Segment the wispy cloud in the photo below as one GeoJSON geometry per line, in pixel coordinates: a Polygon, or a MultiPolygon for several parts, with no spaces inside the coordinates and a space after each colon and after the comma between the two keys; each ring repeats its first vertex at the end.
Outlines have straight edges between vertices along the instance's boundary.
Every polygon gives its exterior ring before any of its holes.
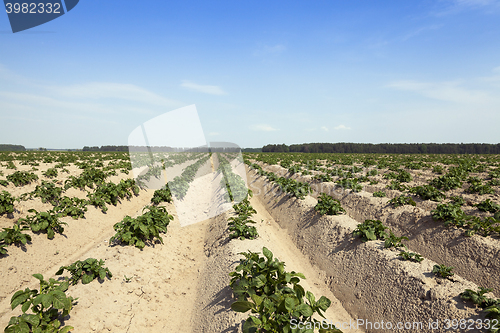
{"type": "Polygon", "coordinates": [[[410,32],[401,38],[402,41],[406,41],[412,38],[427,32],[439,29],[443,27],[445,25],[441,24],[436,24],[432,25],[421,27],[415,30],[410,32]]]}
{"type": "Polygon", "coordinates": [[[272,46],[266,45],[262,46],[257,49],[253,52],[253,55],[259,57],[271,55],[275,55],[283,53],[286,49],[286,46],[282,44],[277,44],[272,46]]]}
{"type": "Polygon", "coordinates": [[[329,130],[326,126],[322,126],[321,129],[322,130],[326,132],[330,131],[329,130]]]}
{"type": "Polygon", "coordinates": [[[125,100],[167,107],[178,107],[180,103],[177,101],[171,100],[135,85],[131,84],[127,84],[107,82],[92,82],[90,83],[79,84],[68,86],[53,86],[47,87],[47,90],[57,96],[78,99],[116,99],[125,100]]]}
{"type": "Polygon", "coordinates": [[[351,128],[346,126],[342,124],[343,125],[339,125],[333,128],[336,130],[350,130],[351,128]]]}
{"type": "Polygon", "coordinates": [[[404,80],[402,81],[397,81],[389,84],[388,87],[404,91],[409,91],[417,93],[425,97],[438,100],[456,103],[487,103],[493,101],[493,99],[486,91],[467,89],[463,87],[463,81],[459,80],[460,81],[440,82],[434,83],[420,82],[409,80],[404,80]]]}
{"type": "Polygon", "coordinates": [[[212,85],[201,85],[187,80],[183,80],[181,86],[181,87],[200,92],[208,94],[217,95],[223,95],[227,94],[221,87],[212,85]]]}
{"type": "Polygon", "coordinates": [[[431,15],[438,16],[442,16],[459,13],[463,11],[471,10],[475,10],[482,9],[488,11],[496,10],[500,9],[500,0],[443,0],[437,5],[441,5],[441,8],[432,12],[431,15]]]}
{"type": "Polygon", "coordinates": [[[254,131],[270,132],[274,131],[278,131],[279,130],[269,125],[265,124],[259,124],[257,125],[251,125],[249,128],[254,131]]]}
{"type": "Polygon", "coordinates": [[[495,83],[500,82],[500,66],[498,67],[497,67],[492,70],[493,74],[492,76],[485,77],[481,77],[480,80],[486,82],[495,83]]]}

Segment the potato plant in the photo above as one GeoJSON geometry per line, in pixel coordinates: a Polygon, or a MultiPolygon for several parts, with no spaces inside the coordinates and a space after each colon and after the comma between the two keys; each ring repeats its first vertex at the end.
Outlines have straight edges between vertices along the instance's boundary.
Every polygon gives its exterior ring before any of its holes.
{"type": "Polygon", "coordinates": [[[48,178],[53,178],[58,176],[58,170],[55,168],[50,168],[48,169],[46,170],[48,171],[43,172],[43,175],[47,177],[48,178]]]}
{"type": "Polygon", "coordinates": [[[470,186],[468,190],[471,193],[476,193],[481,195],[488,194],[494,194],[495,192],[493,188],[488,184],[483,184],[481,179],[477,177],[469,177],[468,182],[470,186]]]}
{"type": "Polygon", "coordinates": [[[453,225],[459,228],[469,229],[465,233],[466,236],[471,236],[475,234],[479,234],[485,237],[494,234],[500,234],[500,221],[496,219],[496,217],[482,217],[466,215],[457,203],[449,203],[447,204],[439,204],[436,209],[431,211],[433,219],[438,220],[443,220],[445,225],[446,226],[453,225]]]}
{"type": "Polygon", "coordinates": [[[333,182],[333,179],[330,175],[326,174],[318,174],[314,176],[313,179],[318,181],[321,182],[333,182]]]}
{"type": "Polygon", "coordinates": [[[60,221],[58,214],[53,211],[43,212],[39,212],[34,209],[30,209],[27,211],[35,215],[29,215],[25,218],[20,218],[19,221],[21,225],[30,227],[32,231],[36,233],[46,231],[48,239],[53,239],[55,235],[55,232],[62,234],[64,231],[63,225],[67,225],[67,223],[60,221]]]}
{"type": "Polygon", "coordinates": [[[7,176],[7,180],[11,182],[16,186],[23,186],[29,184],[34,181],[38,180],[38,176],[36,174],[25,171],[17,171],[12,174],[7,176]]]}
{"type": "Polygon", "coordinates": [[[496,213],[496,212],[500,211],[500,205],[492,201],[490,200],[492,199],[487,199],[475,205],[479,210],[492,213],[496,213]]]}
{"type": "Polygon", "coordinates": [[[365,220],[365,222],[361,224],[358,224],[357,228],[353,232],[353,236],[360,236],[362,242],[366,242],[372,240],[382,239],[386,239],[389,235],[385,230],[390,228],[384,226],[380,220],[365,220]]]}
{"type": "Polygon", "coordinates": [[[394,235],[392,231],[390,231],[388,236],[385,237],[384,246],[386,248],[390,248],[394,247],[396,248],[403,247],[406,249],[407,249],[406,244],[405,246],[402,242],[402,240],[409,240],[408,237],[404,236],[398,237],[395,235],[394,235]]]}
{"type": "Polygon", "coordinates": [[[72,275],[68,280],[72,285],[76,285],[81,279],[83,285],[92,282],[95,278],[99,278],[102,282],[106,277],[106,275],[109,279],[113,276],[109,269],[104,267],[104,260],[98,260],[94,258],[88,258],[83,261],[77,261],[68,266],[61,266],[55,275],[62,275],[65,269],[72,275]]]}
{"type": "MultiPolygon", "coordinates": [[[[312,192],[310,185],[308,183],[300,182],[290,178],[280,177],[273,180],[280,188],[283,192],[300,199],[304,199],[308,194],[312,192]]],[[[268,177],[268,179],[272,180],[274,174],[271,173],[268,177]]]]}
{"type": "Polygon", "coordinates": [[[6,191],[2,191],[0,194],[0,215],[5,214],[5,213],[9,214],[14,212],[14,201],[16,200],[10,193],[6,191]]]}
{"type": "Polygon", "coordinates": [[[151,204],[157,205],[161,203],[161,202],[165,202],[169,203],[172,201],[172,197],[169,186],[165,186],[164,188],[156,190],[155,191],[151,200],[151,204]]]}
{"type": "Polygon", "coordinates": [[[120,199],[130,198],[134,195],[138,195],[140,190],[133,179],[128,179],[126,180],[121,180],[117,185],[111,182],[107,183],[102,183],[97,186],[96,190],[92,193],[89,192],[87,195],[89,203],[90,204],[100,208],[105,213],[108,209],[107,205],[111,204],[115,206],[117,205],[120,199]]]}
{"type": "Polygon", "coordinates": [[[27,333],[31,332],[48,333],[66,333],[74,328],[70,326],[61,327],[61,319],[69,315],[75,300],[71,296],[67,296],[65,292],[67,291],[69,285],[67,281],[59,282],[51,278],[46,282],[41,274],[35,274],[32,276],[39,280],[40,286],[38,290],[26,288],[27,289],[17,291],[12,297],[10,302],[12,310],[20,305],[23,313],[21,316],[11,318],[7,326],[4,331],[6,333],[27,333]],[[32,314],[26,313],[31,308],[32,314]]]}
{"type": "Polygon", "coordinates": [[[410,197],[407,197],[403,195],[398,196],[388,201],[390,205],[391,203],[394,208],[405,205],[409,205],[416,206],[416,204],[414,200],[410,197]]]}
{"type": "Polygon", "coordinates": [[[26,227],[22,227],[18,222],[11,228],[3,228],[3,230],[0,234],[0,256],[7,253],[6,247],[13,244],[24,245],[28,242],[32,240],[30,235],[22,233],[22,231],[27,229],[26,227]]]}
{"type": "Polygon", "coordinates": [[[88,202],[84,199],[80,199],[75,197],[69,198],[71,197],[64,196],[59,200],[57,204],[52,210],[57,213],[59,217],[63,217],[70,216],[74,219],[83,218],[85,217],[85,213],[88,210],[87,205],[88,202]]]}
{"type": "Polygon", "coordinates": [[[410,189],[409,191],[417,195],[423,200],[430,200],[440,202],[447,196],[436,188],[430,185],[424,185],[422,186],[417,186],[410,189]]]}
{"type": "Polygon", "coordinates": [[[449,267],[442,264],[437,264],[433,266],[432,274],[433,273],[442,278],[448,278],[454,275],[455,274],[451,271],[455,268],[453,267],[449,267]]]}
{"type": "Polygon", "coordinates": [[[316,212],[321,215],[338,215],[346,212],[341,205],[339,200],[335,199],[329,195],[325,193],[321,193],[321,194],[315,207],[314,208],[316,212]]]}
{"type": "Polygon", "coordinates": [[[454,189],[462,188],[463,183],[462,182],[458,177],[456,177],[449,175],[445,175],[431,180],[429,184],[435,187],[435,188],[447,191],[454,189]]]}
{"type": "Polygon", "coordinates": [[[373,196],[376,197],[386,197],[386,193],[382,191],[377,191],[373,193],[373,196]]]}
{"type": "Polygon", "coordinates": [[[500,299],[495,299],[484,296],[494,289],[480,287],[476,292],[470,289],[467,289],[459,295],[463,300],[470,300],[476,305],[483,309],[486,314],[486,318],[492,321],[488,331],[492,333],[496,333],[500,332],[500,299]]]}
{"type": "Polygon", "coordinates": [[[168,225],[173,218],[164,207],[146,206],[143,210],[143,214],[135,218],[127,216],[120,222],[114,225],[115,235],[111,237],[109,243],[119,242],[135,246],[141,249],[145,247],[147,243],[151,243],[158,241],[163,245],[163,240],[159,233],[166,233],[168,225]]]}
{"type": "MultiPolygon", "coordinates": [[[[284,271],[285,263],[273,257],[273,253],[264,247],[263,252],[264,257],[250,251],[241,253],[244,257],[234,271],[229,274],[231,278],[230,286],[237,300],[231,306],[232,310],[243,313],[251,311],[252,315],[247,318],[242,327],[243,333],[258,332],[300,332],[296,329],[292,329],[293,320],[303,322],[305,327],[313,326],[316,320],[311,317],[316,313],[324,318],[323,312],[327,310],[331,304],[330,300],[322,295],[317,301],[311,292],[307,291],[299,284],[301,279],[306,279],[302,273],[284,271]]],[[[320,332],[342,332],[333,328],[320,330],[320,332]]],[[[303,332],[313,332],[312,328],[303,332]]]]}
{"type": "Polygon", "coordinates": [[[392,190],[397,190],[403,192],[407,190],[407,187],[400,182],[396,180],[392,180],[390,184],[385,187],[392,190]]]}
{"type": "Polygon", "coordinates": [[[250,219],[251,216],[256,213],[255,209],[251,206],[247,197],[246,199],[237,204],[233,205],[233,207],[238,216],[234,217],[231,217],[228,219],[229,231],[233,233],[229,235],[230,239],[237,238],[242,240],[247,239],[254,239],[258,237],[257,229],[253,226],[248,225],[248,223],[254,224],[257,223],[250,219]]]}
{"type": "Polygon", "coordinates": [[[61,197],[63,190],[63,188],[57,186],[52,182],[42,181],[41,185],[37,185],[34,191],[21,196],[21,199],[26,200],[26,198],[30,198],[39,197],[43,203],[49,202],[54,206],[56,205],[61,197]]]}
{"type": "Polygon", "coordinates": [[[403,258],[403,260],[407,261],[420,262],[424,260],[424,258],[419,254],[407,251],[402,251],[398,254],[403,258]]]}

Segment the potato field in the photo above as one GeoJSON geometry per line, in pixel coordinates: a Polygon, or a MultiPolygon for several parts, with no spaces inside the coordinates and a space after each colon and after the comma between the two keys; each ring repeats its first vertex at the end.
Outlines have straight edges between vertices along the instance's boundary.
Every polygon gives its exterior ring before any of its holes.
{"type": "Polygon", "coordinates": [[[8,332],[340,332],[500,332],[500,221],[500,155],[417,155],[207,152],[162,153],[48,152],[0,152],[0,325],[8,332]]]}

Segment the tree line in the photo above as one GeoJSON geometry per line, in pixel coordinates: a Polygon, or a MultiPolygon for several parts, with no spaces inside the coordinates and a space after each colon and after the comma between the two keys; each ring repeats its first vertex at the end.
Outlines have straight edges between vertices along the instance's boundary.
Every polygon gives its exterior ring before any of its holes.
{"type": "Polygon", "coordinates": [[[286,145],[284,144],[270,144],[263,147],[261,152],[292,152],[315,153],[372,153],[395,154],[500,154],[500,144],[468,143],[444,143],[440,144],[436,143],[397,143],[393,144],[389,143],[376,144],[362,143],[305,143],[303,144],[286,145]]]}
{"type": "Polygon", "coordinates": [[[4,144],[0,144],[0,151],[25,151],[26,149],[24,146],[20,145],[4,144]]]}
{"type": "Polygon", "coordinates": [[[82,150],[82,151],[99,152],[128,152],[129,149],[128,146],[115,146],[109,145],[111,146],[100,146],[102,147],[94,146],[90,147],[88,146],[84,146],[82,150]]]}

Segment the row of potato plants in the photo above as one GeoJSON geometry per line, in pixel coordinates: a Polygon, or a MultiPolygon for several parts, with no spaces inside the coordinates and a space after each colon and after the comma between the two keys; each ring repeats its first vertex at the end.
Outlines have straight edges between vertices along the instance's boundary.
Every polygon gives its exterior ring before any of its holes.
{"type": "Polygon", "coordinates": [[[300,199],[304,199],[309,193],[313,193],[309,183],[299,182],[291,178],[279,177],[273,172],[268,172],[264,171],[260,165],[254,163],[249,166],[254,169],[255,169],[260,176],[265,176],[270,182],[275,184],[279,187],[282,192],[300,199]]]}
{"type": "Polygon", "coordinates": [[[169,185],[170,190],[175,197],[179,199],[183,199],[187,193],[190,185],[189,185],[194,179],[199,168],[205,164],[210,158],[210,154],[205,154],[205,156],[198,160],[194,163],[186,167],[180,176],[175,177],[174,179],[168,182],[168,187],[169,185]]]}
{"type": "MultiPolygon", "coordinates": [[[[403,260],[418,262],[425,260],[420,254],[409,252],[405,244],[401,241],[409,239],[405,236],[399,237],[395,236],[392,231],[379,220],[365,220],[363,224],[358,224],[357,228],[353,231],[353,236],[359,236],[362,242],[374,240],[384,240],[384,248],[401,248],[399,255],[403,260]]],[[[500,332],[500,299],[495,299],[487,298],[484,294],[493,290],[481,287],[477,292],[467,289],[458,296],[465,300],[470,300],[475,304],[483,308],[486,315],[487,320],[489,320],[487,329],[491,332],[496,333],[500,332]]],[[[450,267],[443,264],[435,264],[432,269],[432,273],[439,278],[450,279],[455,275],[452,271],[454,267],[450,267]]]]}
{"type": "MultiPolygon", "coordinates": [[[[237,238],[241,240],[248,239],[254,239],[258,237],[258,233],[256,227],[248,224],[255,224],[256,222],[251,219],[252,215],[257,213],[256,211],[251,205],[248,197],[236,204],[232,206],[238,216],[230,217],[228,220],[229,231],[232,232],[229,236],[230,239],[237,238]]],[[[250,190],[248,190],[248,195],[250,198],[252,194],[250,190]]]]}
{"type": "Polygon", "coordinates": [[[224,198],[226,202],[238,202],[245,199],[248,194],[248,190],[245,181],[238,175],[233,172],[232,167],[230,163],[221,153],[217,153],[218,162],[219,162],[218,170],[222,175],[221,184],[220,182],[221,187],[226,189],[225,197],[224,198]]]}
{"type": "MultiPolygon", "coordinates": [[[[470,176],[470,172],[478,168],[470,161],[457,160],[457,166],[450,167],[448,173],[440,177],[431,180],[430,184],[411,187],[406,186],[401,183],[412,181],[412,176],[408,171],[401,169],[395,169],[383,176],[387,179],[392,179],[391,184],[387,188],[400,191],[407,194],[392,199],[388,202],[395,207],[403,205],[410,205],[417,206],[411,195],[417,196],[424,200],[430,200],[440,202],[447,197],[443,191],[448,191],[454,188],[452,184],[461,185],[462,180],[466,181],[470,183],[470,192],[482,194],[487,193],[492,193],[492,187],[488,184],[483,184],[480,178],[476,176],[470,176]]],[[[464,234],[470,236],[474,234],[478,234],[482,236],[497,235],[500,228],[500,215],[496,209],[497,203],[491,201],[491,199],[487,199],[475,205],[480,210],[489,212],[496,215],[484,217],[461,214],[467,219],[452,219],[456,222],[452,224],[458,227],[465,227],[469,230],[464,234]],[[493,208],[481,209],[485,205],[493,206],[493,208]]],[[[354,191],[360,190],[358,181],[364,177],[349,179],[355,175],[350,170],[347,174],[343,174],[343,178],[336,182],[344,188],[350,188],[354,191]]],[[[320,174],[315,176],[315,179],[321,181],[330,181],[333,179],[324,179],[331,176],[327,174],[320,174]]],[[[490,171],[490,177],[497,177],[499,168],[495,168],[490,171]]],[[[381,191],[376,191],[373,196],[385,196],[385,193],[381,191]]],[[[432,214],[436,219],[440,219],[438,214],[432,214]]],[[[286,166],[289,161],[285,162],[281,161],[281,164],[286,166]]],[[[455,200],[458,196],[451,196],[451,200],[455,200]]],[[[446,225],[450,225],[449,220],[445,219],[446,225]]],[[[340,169],[334,169],[337,174],[340,169]]],[[[359,167],[355,172],[361,170],[359,167]]],[[[438,209],[443,210],[440,205],[438,209]]]]}
{"type": "Polygon", "coordinates": [[[235,270],[229,274],[231,278],[230,286],[236,299],[231,305],[231,310],[242,313],[251,313],[242,325],[243,333],[265,332],[304,333],[312,333],[317,329],[322,333],[342,333],[332,324],[326,324],[312,317],[316,314],[325,319],[324,312],[331,306],[331,301],[323,295],[317,301],[315,297],[310,291],[305,291],[300,284],[300,279],[306,279],[302,273],[293,271],[289,272],[285,271],[285,263],[277,258],[273,258],[273,253],[264,246],[262,253],[263,257],[251,251],[239,253],[243,256],[235,270]]]}
{"type": "MultiPolygon", "coordinates": [[[[481,184],[481,180],[477,178],[473,178],[469,180],[470,184],[468,191],[475,193],[483,194],[492,193],[492,186],[498,186],[500,182],[498,178],[499,172],[498,163],[495,163],[495,168],[479,163],[476,159],[468,157],[464,159],[457,159],[455,156],[452,161],[448,161],[448,163],[455,163],[458,167],[450,167],[449,173],[440,178],[432,179],[430,185],[439,189],[449,190],[452,183],[456,183],[450,175],[462,175],[472,172],[489,172],[488,176],[491,180],[486,184],[481,184]]],[[[378,169],[388,169],[391,171],[382,176],[386,179],[393,179],[398,182],[408,182],[412,180],[411,174],[407,171],[400,168],[405,167],[411,170],[416,170],[415,165],[420,165],[421,163],[413,162],[402,164],[401,156],[390,156],[395,162],[388,163],[386,157],[373,154],[371,156],[357,156],[359,163],[362,157],[366,158],[362,165],[365,168],[376,165],[378,169]]],[[[353,161],[346,162],[341,160],[335,161],[339,163],[347,163],[348,167],[340,168],[336,167],[332,168],[328,166],[331,160],[331,158],[326,165],[315,160],[308,156],[307,165],[307,169],[321,171],[325,173],[314,176],[319,180],[327,180],[332,176],[342,176],[342,178],[353,178],[353,174],[363,171],[361,167],[352,165],[353,161]]],[[[301,164],[288,156],[282,156],[282,159],[276,159],[273,154],[258,154],[254,159],[258,161],[262,161],[269,164],[277,164],[288,169],[291,174],[295,173],[301,169],[301,164]]],[[[369,175],[376,175],[377,169],[370,169],[365,176],[358,178],[358,180],[368,181],[364,178],[369,175]]],[[[439,164],[432,170],[437,172],[442,173],[443,169],[439,164]]],[[[412,159],[417,159],[422,158],[422,156],[413,156],[412,159]]],[[[303,155],[317,155],[315,154],[301,154],[303,159],[303,155]]],[[[253,155],[247,153],[247,158],[253,155]]],[[[293,156],[299,155],[289,154],[293,156]]]]}

